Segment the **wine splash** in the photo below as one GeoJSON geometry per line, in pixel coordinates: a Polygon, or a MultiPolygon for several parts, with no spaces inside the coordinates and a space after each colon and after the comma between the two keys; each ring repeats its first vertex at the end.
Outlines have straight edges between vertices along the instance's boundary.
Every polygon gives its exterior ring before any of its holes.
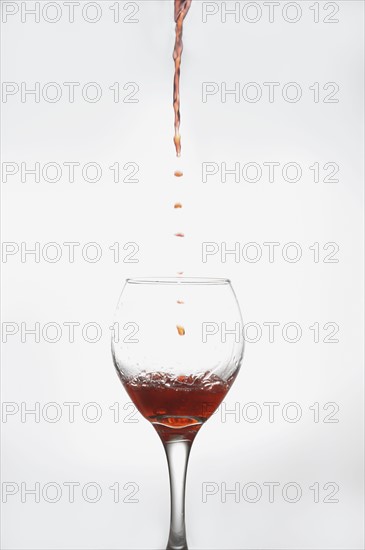
{"type": "Polygon", "coordinates": [[[173,376],[167,373],[156,372],[140,374],[131,379],[122,381],[130,397],[143,416],[152,423],[163,441],[168,441],[178,435],[192,441],[204,422],[210,418],[222,401],[233,383],[235,376],[226,381],[215,375],[208,372],[199,375],[179,376],[173,376]]]}

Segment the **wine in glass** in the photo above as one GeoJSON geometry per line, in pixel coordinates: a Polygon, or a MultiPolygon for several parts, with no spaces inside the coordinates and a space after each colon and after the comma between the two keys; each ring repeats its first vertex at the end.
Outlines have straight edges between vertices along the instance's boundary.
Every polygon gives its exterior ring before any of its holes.
{"type": "Polygon", "coordinates": [[[241,366],[244,346],[240,309],[229,279],[178,278],[127,279],[118,303],[115,320],[119,330],[113,330],[112,353],[117,372],[128,394],[142,415],[152,423],[163,443],[167,457],[170,478],[171,508],[170,531],[167,550],[187,550],[185,523],[185,485],[188,460],[191,446],[196,435],[202,426],[220,405],[235,379],[241,366]]]}

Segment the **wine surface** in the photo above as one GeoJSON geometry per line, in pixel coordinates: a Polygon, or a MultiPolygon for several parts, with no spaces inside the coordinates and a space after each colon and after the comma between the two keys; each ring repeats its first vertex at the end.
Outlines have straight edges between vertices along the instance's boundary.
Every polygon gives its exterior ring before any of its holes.
{"type": "Polygon", "coordinates": [[[129,380],[122,381],[130,397],[142,415],[152,423],[163,440],[167,441],[171,438],[180,435],[192,441],[202,425],[213,413],[219,406],[233,383],[233,379],[226,382],[216,375],[209,373],[199,375],[179,376],[173,376],[166,373],[155,372],[141,374],[129,380]]]}

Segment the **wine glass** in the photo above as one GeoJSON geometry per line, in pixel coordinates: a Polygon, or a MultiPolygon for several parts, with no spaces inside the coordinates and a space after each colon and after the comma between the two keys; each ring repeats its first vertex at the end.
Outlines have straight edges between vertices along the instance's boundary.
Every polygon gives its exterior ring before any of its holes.
{"type": "Polygon", "coordinates": [[[187,550],[185,523],[185,485],[188,460],[192,443],[199,429],[218,407],[230,388],[241,366],[244,346],[242,317],[236,297],[228,279],[198,278],[173,278],[127,279],[117,306],[112,342],[113,359],[118,375],[131,399],[144,417],[151,422],[162,440],[167,458],[170,478],[171,510],[170,532],[166,550],[187,550]]]}

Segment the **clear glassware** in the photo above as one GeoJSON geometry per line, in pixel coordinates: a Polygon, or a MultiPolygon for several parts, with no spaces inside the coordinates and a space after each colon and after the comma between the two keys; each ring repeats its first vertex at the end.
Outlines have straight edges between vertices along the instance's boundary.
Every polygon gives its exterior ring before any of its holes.
{"type": "Polygon", "coordinates": [[[170,476],[171,512],[170,531],[167,550],[187,550],[185,523],[185,486],[188,460],[192,443],[199,429],[218,407],[229,390],[240,369],[244,348],[242,315],[229,279],[197,278],[175,278],[127,279],[117,306],[112,342],[113,359],[118,375],[130,397],[143,416],[152,423],[160,437],[165,448],[170,476]]]}

